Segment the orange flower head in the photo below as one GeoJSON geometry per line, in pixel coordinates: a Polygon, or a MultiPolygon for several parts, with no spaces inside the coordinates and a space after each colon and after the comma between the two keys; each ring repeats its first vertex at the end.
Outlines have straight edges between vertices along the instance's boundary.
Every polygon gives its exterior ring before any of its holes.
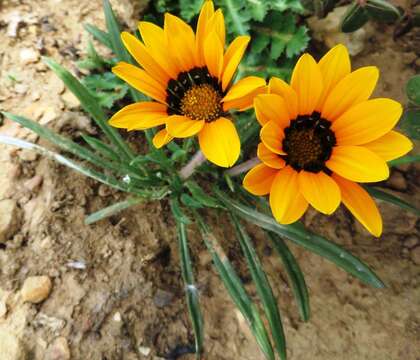
{"type": "Polygon", "coordinates": [[[332,214],[342,202],[373,235],[380,236],[382,229],[382,220],[375,203],[359,183],[379,182],[388,178],[389,172],[387,162],[405,154],[413,148],[409,138],[393,130],[402,113],[402,107],[398,102],[385,98],[369,99],[376,85],[379,74],[377,67],[363,67],[352,72],[347,49],[342,45],[336,45],[318,63],[308,54],[301,55],[293,71],[290,85],[278,78],[270,79],[268,94],[260,94],[253,100],[257,119],[262,126],[257,154],[262,163],[250,170],[245,177],[243,184],[248,191],[256,195],[269,195],[270,206],[276,220],[283,224],[294,223],[304,214],[309,204],[321,213],[332,214]]]}
{"type": "Polygon", "coordinates": [[[143,130],[159,126],[165,126],[154,136],[153,143],[159,149],[174,138],[184,138],[198,135],[200,148],[207,159],[217,165],[230,168],[237,160],[240,153],[240,139],[228,112],[234,108],[241,111],[252,107],[255,95],[266,91],[265,80],[257,77],[247,77],[232,85],[232,79],[250,40],[249,36],[239,36],[225,49],[225,26],[223,14],[220,9],[215,11],[212,1],[205,1],[200,13],[195,34],[190,26],[176,16],[165,14],[163,29],[149,22],[139,22],[139,29],[143,42],[127,32],[122,33],[122,40],[129,52],[142,68],[122,62],[113,68],[114,73],[133,87],[153,99],[126,106],[112,117],[109,122],[112,126],[132,130],[143,130]]]}

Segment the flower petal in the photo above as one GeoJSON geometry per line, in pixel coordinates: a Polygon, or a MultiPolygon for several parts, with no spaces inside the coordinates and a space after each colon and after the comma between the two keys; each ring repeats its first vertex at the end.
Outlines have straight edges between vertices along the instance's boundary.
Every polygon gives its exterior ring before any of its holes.
{"type": "Polygon", "coordinates": [[[221,42],[222,46],[223,50],[224,49],[226,36],[225,23],[223,13],[221,9],[217,9],[212,16],[209,21],[206,29],[208,34],[213,33],[211,32],[216,32],[221,42]]]}
{"type": "Polygon", "coordinates": [[[286,104],[289,114],[290,119],[296,119],[298,112],[298,98],[296,93],[294,89],[288,84],[279,78],[274,77],[269,80],[269,92],[275,94],[280,95],[284,100],[286,104]]]}
{"type": "Polygon", "coordinates": [[[202,6],[198,20],[196,32],[196,45],[198,57],[198,62],[199,66],[205,66],[204,51],[204,42],[206,38],[207,34],[206,28],[208,23],[210,19],[214,13],[214,7],[213,2],[208,0],[204,2],[203,6],[202,6]]]}
{"type": "Polygon", "coordinates": [[[112,127],[123,128],[130,130],[142,130],[165,124],[168,117],[166,105],[155,102],[139,102],[126,106],[113,115],[109,122],[112,127]]]}
{"type": "Polygon", "coordinates": [[[317,105],[316,109],[320,112],[326,99],[328,95],[335,86],[341,80],[350,73],[351,69],[350,59],[347,48],[343,44],[338,44],[326,53],[319,62],[319,67],[321,71],[323,79],[323,90],[317,105]]]}
{"type": "Polygon", "coordinates": [[[255,195],[265,195],[270,193],[271,186],[276,175],[278,171],[269,167],[264,164],[259,164],[248,172],[244,178],[243,183],[244,188],[251,193],[255,195]]]}
{"type": "Polygon", "coordinates": [[[229,46],[224,56],[224,67],[222,79],[222,90],[225,91],[229,84],[243,56],[247,46],[250,40],[250,36],[237,36],[234,40],[229,46]]]}
{"type": "Polygon", "coordinates": [[[223,68],[223,55],[224,51],[223,46],[216,32],[211,32],[207,37],[204,44],[204,56],[207,67],[211,75],[220,80],[222,74],[223,68]]]}
{"type": "Polygon", "coordinates": [[[254,100],[255,111],[257,119],[262,126],[268,122],[273,121],[279,124],[283,128],[289,126],[290,120],[289,114],[285,102],[281,96],[274,94],[263,94],[257,96],[254,100]]]}
{"type": "Polygon", "coordinates": [[[155,135],[152,141],[154,146],[159,149],[160,148],[164,146],[168,143],[173,140],[173,137],[168,133],[166,129],[163,129],[158,132],[155,135]]]}
{"type": "Polygon", "coordinates": [[[308,207],[308,203],[299,191],[298,177],[298,173],[289,166],[286,167],[278,172],[272,184],[270,194],[270,198],[269,200],[271,209],[274,216],[277,221],[282,224],[289,224],[295,222],[302,216],[308,207]]]}
{"type": "Polygon", "coordinates": [[[185,116],[179,115],[173,115],[169,117],[168,116],[166,128],[169,134],[174,137],[179,138],[184,138],[193,136],[200,132],[205,124],[205,120],[193,120],[185,116]]]}
{"type": "Polygon", "coordinates": [[[223,109],[224,111],[228,111],[233,109],[237,109],[240,111],[244,111],[249,109],[253,107],[253,104],[255,97],[261,94],[266,93],[267,89],[265,85],[261,87],[257,88],[251,92],[239,98],[233,100],[227,101],[223,103],[223,109]]]}
{"type": "Polygon", "coordinates": [[[242,79],[232,86],[228,92],[223,99],[223,103],[224,102],[235,100],[241,98],[246,95],[251,93],[255,90],[259,88],[265,87],[266,83],[264,79],[259,77],[253,76],[249,76],[242,79]]]}
{"type": "Polygon", "coordinates": [[[335,174],[332,175],[334,179],[340,187],[342,200],[344,204],[356,218],[370,233],[376,237],[380,236],[382,232],[382,219],[376,204],[367,192],[359,185],[351,181],[345,179],[335,174]]]}
{"type": "Polygon", "coordinates": [[[302,171],[299,174],[299,187],[302,194],[309,203],[317,210],[325,214],[331,214],[336,210],[339,205],[341,200],[340,189],[334,180],[324,172],[314,173],[302,171]]]}
{"type": "Polygon", "coordinates": [[[175,62],[171,56],[168,56],[166,39],[165,38],[164,30],[158,26],[154,24],[149,22],[141,21],[139,24],[139,29],[141,36],[148,51],[153,58],[171,77],[171,78],[176,79],[180,70],[175,62]]]}
{"type": "Polygon", "coordinates": [[[384,98],[377,98],[379,99],[368,100],[352,107],[335,121],[333,123],[331,127],[335,134],[338,145],[358,145],[367,143],[379,138],[393,129],[400,118],[402,113],[402,108],[401,104],[393,100],[384,98]]]}
{"type": "Polygon", "coordinates": [[[333,148],[332,156],[326,163],[327,167],[334,172],[347,179],[358,182],[376,182],[384,180],[389,177],[389,169],[385,161],[373,152],[361,146],[338,146],[333,148]]]}
{"type": "Polygon", "coordinates": [[[137,62],[156,80],[166,86],[167,83],[170,77],[163,69],[153,58],[149,53],[147,49],[143,43],[134,36],[127,32],[122,32],[121,38],[125,46],[130,53],[137,62]]]}
{"type": "Polygon", "coordinates": [[[343,78],[330,92],[325,101],[322,111],[322,117],[330,121],[333,121],[350,108],[355,105],[368,99],[372,93],[376,85],[379,75],[379,69],[373,66],[364,67],[352,72],[343,78]]]}
{"type": "Polygon", "coordinates": [[[366,148],[375,153],[385,160],[385,161],[389,161],[400,157],[408,153],[413,148],[413,144],[410,139],[396,131],[391,131],[383,136],[362,146],[366,148]]]}
{"type": "Polygon", "coordinates": [[[284,167],[286,163],[285,162],[282,158],[277,155],[279,154],[274,153],[270,150],[261,142],[258,146],[257,151],[257,157],[266,165],[274,169],[280,169],[284,167]]]}
{"type": "Polygon", "coordinates": [[[224,118],[220,118],[209,123],[206,123],[199,135],[199,142],[201,150],[207,159],[218,166],[225,167],[231,167],[238,159],[240,152],[240,140],[236,129],[233,123],[228,119],[224,118]]]}
{"type": "Polygon", "coordinates": [[[282,144],[284,137],[284,133],[283,129],[276,121],[270,121],[264,125],[260,133],[260,137],[265,146],[271,151],[277,154],[285,154],[282,148],[282,144]]]}
{"type": "Polygon", "coordinates": [[[303,54],[299,59],[293,71],[291,81],[291,85],[297,94],[298,98],[298,114],[303,115],[308,115],[313,113],[321,95],[323,90],[321,70],[318,65],[311,55],[307,54],[303,54]]]}
{"type": "Polygon", "coordinates": [[[166,101],[166,92],[164,87],[158,82],[154,79],[145,71],[133,65],[123,62],[121,62],[112,68],[112,72],[125,81],[130,85],[136,89],[144,94],[153,98],[154,99],[163,103],[166,101]]]}

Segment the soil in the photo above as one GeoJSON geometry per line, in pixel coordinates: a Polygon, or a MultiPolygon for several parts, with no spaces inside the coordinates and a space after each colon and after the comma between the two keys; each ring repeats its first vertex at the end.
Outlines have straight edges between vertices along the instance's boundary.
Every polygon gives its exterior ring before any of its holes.
{"type": "MultiPolygon", "coordinates": [[[[25,150],[0,146],[0,202],[8,198],[14,207],[14,220],[4,241],[0,241],[0,299],[6,307],[2,314],[0,301],[0,359],[68,359],[67,344],[73,359],[111,360],[116,359],[194,359],[189,353],[192,336],[180,273],[176,236],[166,202],[141,205],[90,226],[83,225],[84,216],[125,197],[121,194],[25,150]],[[54,284],[48,298],[39,304],[23,303],[18,294],[25,279],[33,275],[48,275],[54,284]]],[[[374,239],[341,207],[334,216],[327,217],[311,212],[305,217],[306,225],[349,249],[372,267],[388,286],[382,290],[373,289],[362,284],[325,260],[291,245],[292,250],[302,266],[310,292],[312,315],[308,323],[301,322],[283,267],[257,229],[249,227],[255,241],[264,252],[264,263],[279,301],[287,338],[289,359],[356,360],[420,360],[420,221],[415,215],[380,202],[386,230],[380,239],[374,239]]],[[[41,55],[49,55],[76,73],[75,61],[85,52],[88,36],[83,29],[83,23],[92,23],[103,29],[104,23],[100,1],[77,0],[0,1],[0,108],[35,120],[74,138],[81,132],[97,132],[78,107],[78,102],[40,60],[41,55]]],[[[229,299],[213,268],[196,229],[190,228],[189,233],[205,321],[205,360],[263,359],[243,320],[229,299]]],[[[391,29],[377,27],[369,37],[361,54],[354,58],[354,68],[373,63],[381,69],[381,78],[376,96],[392,97],[404,103],[403,84],[415,73],[420,51],[418,34],[412,32],[394,42],[391,29]]],[[[420,166],[413,165],[396,168],[384,186],[420,208],[420,166]]],[[[225,220],[214,214],[209,216],[211,223],[218,224],[216,232],[230,255],[240,251],[225,220]]],[[[113,2],[118,14],[132,29],[142,4],[124,0],[113,2]]],[[[31,132],[4,119],[0,132],[47,145],[31,132]]]]}

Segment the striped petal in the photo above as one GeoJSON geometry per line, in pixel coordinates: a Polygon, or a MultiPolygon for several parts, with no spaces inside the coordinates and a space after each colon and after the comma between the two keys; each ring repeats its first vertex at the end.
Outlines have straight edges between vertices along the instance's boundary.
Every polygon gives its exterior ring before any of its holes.
{"type": "Polygon", "coordinates": [[[333,121],[353,106],[368,99],[372,93],[376,85],[379,76],[379,72],[377,68],[372,66],[364,67],[357,70],[344,77],[330,92],[325,101],[322,111],[322,117],[328,120],[333,121]]]}
{"type": "Polygon", "coordinates": [[[205,120],[193,120],[185,116],[177,115],[173,115],[169,117],[168,116],[166,128],[169,134],[174,137],[179,138],[184,138],[193,136],[200,132],[205,124],[205,120]]]}
{"type": "Polygon", "coordinates": [[[366,148],[378,155],[386,161],[390,161],[400,157],[406,154],[412,150],[413,144],[410,139],[396,131],[390,131],[390,132],[379,138],[362,146],[366,148]]]}
{"type": "Polygon", "coordinates": [[[124,128],[130,130],[142,130],[165,124],[166,120],[168,117],[166,105],[155,102],[140,102],[126,106],[113,115],[109,122],[110,125],[118,128],[124,128]]]}
{"type": "Polygon", "coordinates": [[[299,187],[302,194],[309,203],[317,210],[325,214],[331,214],[336,210],[339,205],[341,200],[340,189],[336,182],[329,176],[323,172],[316,173],[301,171],[299,174],[299,187]]]}
{"type": "Polygon", "coordinates": [[[323,80],[323,90],[317,105],[316,109],[320,112],[326,99],[328,95],[338,82],[342,80],[345,76],[349,74],[351,70],[350,60],[347,48],[343,44],[338,44],[325,54],[319,62],[319,67],[321,71],[323,80]]]}
{"type": "Polygon", "coordinates": [[[223,167],[231,167],[237,160],[240,154],[240,141],[239,136],[233,123],[228,119],[224,118],[220,118],[209,123],[206,123],[199,135],[199,141],[200,149],[208,160],[217,165],[223,167]]]}
{"type": "Polygon", "coordinates": [[[262,143],[261,142],[258,146],[257,151],[257,157],[266,165],[271,168],[276,169],[280,169],[284,167],[286,163],[285,162],[278,154],[274,153],[270,150],[262,143]]]}
{"type": "Polygon", "coordinates": [[[380,157],[371,151],[361,146],[338,146],[333,149],[331,157],[326,163],[326,165],[330,170],[349,180],[359,182],[376,182],[384,180],[389,177],[389,169],[385,161],[380,157]]]}
{"type": "Polygon", "coordinates": [[[352,107],[335,121],[333,123],[331,128],[334,132],[337,140],[338,145],[358,145],[367,143],[377,139],[389,132],[396,124],[400,118],[402,113],[402,108],[401,104],[393,100],[384,98],[377,98],[379,99],[368,100],[352,107]]]}
{"type": "Polygon", "coordinates": [[[160,148],[164,146],[168,143],[173,140],[173,137],[168,133],[166,129],[163,129],[158,132],[157,132],[152,141],[154,146],[159,149],[160,148]]]}
{"type": "Polygon", "coordinates": [[[121,35],[121,38],[125,46],[130,53],[133,57],[148,73],[150,75],[156,80],[166,86],[167,83],[170,77],[163,69],[153,58],[149,53],[145,45],[134,36],[127,32],[123,32],[121,35]]]}
{"type": "Polygon", "coordinates": [[[288,84],[281,79],[274,77],[269,80],[269,92],[281,96],[284,100],[288,110],[290,119],[296,119],[298,112],[298,99],[296,91],[288,84]]]}
{"type": "Polygon", "coordinates": [[[321,70],[318,65],[311,55],[307,54],[303,54],[299,59],[293,71],[291,81],[291,86],[295,91],[298,97],[298,113],[301,115],[307,115],[312,114],[315,109],[323,90],[321,70]]]}
{"type": "Polygon", "coordinates": [[[148,96],[154,99],[163,103],[166,101],[166,91],[162,84],[158,82],[153,78],[145,71],[137,67],[130,64],[123,62],[119,62],[116,66],[112,68],[113,73],[122,79],[130,85],[139,91],[148,96]]]}
{"type": "Polygon", "coordinates": [[[341,191],[342,202],[362,225],[373,235],[378,238],[381,235],[383,226],[382,223],[382,219],[376,204],[367,192],[359,185],[351,181],[345,179],[333,173],[333,178],[339,186],[341,191]]]}
{"type": "Polygon", "coordinates": [[[223,46],[216,32],[212,32],[206,39],[204,45],[204,56],[207,67],[211,75],[220,80],[222,74],[223,68],[223,53],[224,51],[223,46]]]}
{"type": "Polygon", "coordinates": [[[287,166],[278,172],[272,184],[269,199],[271,209],[274,216],[277,221],[282,224],[289,224],[298,220],[304,213],[308,207],[308,203],[303,196],[299,193],[298,173],[293,170],[290,166],[287,166]]]}
{"type": "Polygon", "coordinates": [[[274,94],[263,94],[257,96],[254,100],[254,104],[256,116],[259,122],[263,127],[268,121],[273,121],[279,124],[283,128],[289,126],[290,120],[289,113],[285,102],[281,96],[274,94]]]}
{"type": "Polygon", "coordinates": [[[278,171],[269,167],[264,164],[259,164],[249,171],[244,178],[243,183],[244,188],[251,193],[255,195],[266,195],[270,192],[271,186],[276,175],[278,171]]]}
{"type": "Polygon", "coordinates": [[[278,123],[274,121],[270,121],[263,126],[260,133],[260,137],[264,145],[271,151],[277,154],[285,154],[282,148],[282,144],[284,137],[284,132],[282,127],[278,123]]]}
{"type": "Polygon", "coordinates": [[[230,45],[227,50],[224,56],[224,67],[222,79],[222,90],[225,91],[229,84],[243,56],[247,46],[250,40],[250,36],[238,36],[230,45]]]}

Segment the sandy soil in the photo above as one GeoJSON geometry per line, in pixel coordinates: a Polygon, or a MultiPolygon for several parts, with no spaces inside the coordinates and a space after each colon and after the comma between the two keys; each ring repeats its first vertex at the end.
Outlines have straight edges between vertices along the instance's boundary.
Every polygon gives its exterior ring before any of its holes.
{"type": "MultiPolygon", "coordinates": [[[[193,355],[181,355],[189,351],[192,335],[185,304],[173,223],[166,202],[142,205],[91,226],[84,226],[83,219],[87,214],[111,204],[124,196],[29,152],[0,145],[0,217],[8,215],[2,212],[6,200],[13,211],[14,222],[10,227],[6,239],[0,242],[0,356],[1,360],[36,359],[68,359],[67,345],[73,359],[193,359],[193,355]],[[46,300],[39,304],[23,303],[19,293],[26,278],[36,275],[47,275],[53,281],[52,291],[46,300]]],[[[364,231],[343,208],[330,218],[311,213],[304,219],[308,226],[349,249],[373,267],[388,286],[385,290],[377,290],[366,287],[325,260],[291,246],[305,273],[311,296],[312,318],[308,323],[301,322],[287,280],[280,263],[257,230],[250,228],[265,257],[265,265],[278,296],[286,332],[290,360],[313,360],[416,360],[420,359],[420,221],[413,215],[386,204],[380,204],[386,230],[381,239],[375,240],[364,231]]],[[[88,22],[104,27],[100,1],[77,0],[23,0],[0,2],[0,108],[18,114],[23,114],[69,136],[77,137],[80,132],[96,133],[88,120],[79,110],[77,100],[68,93],[61,82],[40,62],[40,54],[51,56],[74,71],[74,63],[84,51],[88,37],[81,26],[88,22]],[[23,18],[13,38],[13,20],[23,18]]],[[[190,228],[190,236],[206,325],[205,360],[262,359],[255,342],[228,297],[212,267],[211,261],[194,229],[190,228]]],[[[404,102],[403,85],[414,72],[420,49],[414,33],[394,43],[389,30],[379,30],[370,37],[363,52],[355,60],[355,67],[367,64],[379,65],[382,75],[377,95],[392,97],[404,102]]],[[[420,166],[405,166],[393,171],[392,177],[384,186],[420,207],[420,166]]],[[[134,25],[138,9],[128,0],[115,2],[117,11],[127,24],[134,25]]],[[[37,142],[35,135],[5,119],[0,132],[37,142]]],[[[217,232],[229,254],[235,254],[239,249],[228,226],[217,226],[217,232]]],[[[211,221],[223,225],[225,221],[212,214],[211,221]]]]}

